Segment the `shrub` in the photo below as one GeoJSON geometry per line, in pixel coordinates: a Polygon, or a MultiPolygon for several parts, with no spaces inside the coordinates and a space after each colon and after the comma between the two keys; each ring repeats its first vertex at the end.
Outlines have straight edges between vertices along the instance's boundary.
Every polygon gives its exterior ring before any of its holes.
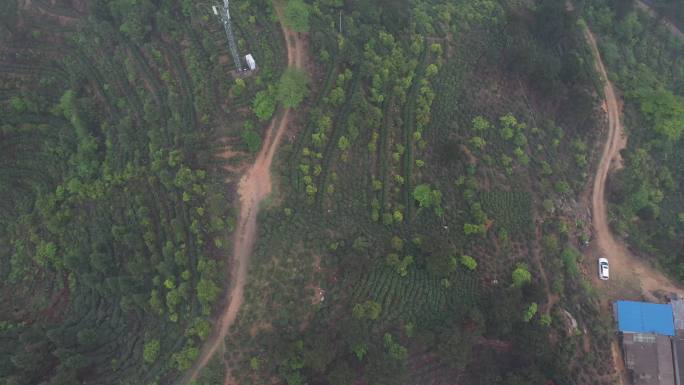
{"type": "Polygon", "coordinates": [[[460,260],[461,264],[471,271],[475,270],[477,266],[477,263],[475,259],[470,256],[466,255],[462,255],[460,260]]]}
{"type": "Polygon", "coordinates": [[[301,70],[292,68],[288,68],[283,74],[279,82],[276,96],[277,100],[283,104],[287,108],[296,108],[308,94],[308,85],[309,79],[307,74],[301,70]]]}
{"type": "Polygon", "coordinates": [[[241,137],[243,141],[247,146],[250,153],[254,153],[258,152],[261,147],[261,138],[258,133],[253,130],[248,128],[244,128],[241,133],[241,137]]]}
{"type": "Polygon", "coordinates": [[[175,363],[177,369],[181,371],[188,370],[192,365],[192,364],[197,358],[199,354],[199,348],[192,346],[186,346],[183,350],[172,355],[172,359],[175,363]]]}
{"type": "Polygon", "coordinates": [[[276,99],[272,87],[267,90],[259,91],[256,95],[254,100],[252,109],[255,114],[260,121],[265,121],[271,118],[275,111],[276,107],[276,99]]]}
{"type": "Polygon", "coordinates": [[[156,361],[158,357],[160,349],[160,340],[154,339],[145,343],[143,350],[143,358],[145,363],[152,363],[156,361]]]}
{"type": "Polygon", "coordinates": [[[284,25],[292,29],[297,32],[308,32],[309,28],[309,22],[310,6],[301,0],[288,0],[287,4],[284,10],[284,25]]]}
{"type": "Polygon", "coordinates": [[[534,302],[530,304],[528,308],[524,311],[523,318],[525,322],[529,322],[534,316],[537,313],[538,307],[537,303],[534,302]]]}
{"type": "Polygon", "coordinates": [[[516,267],[512,274],[512,279],[514,287],[521,287],[530,282],[532,277],[528,269],[527,265],[523,263],[519,263],[516,267]]]}

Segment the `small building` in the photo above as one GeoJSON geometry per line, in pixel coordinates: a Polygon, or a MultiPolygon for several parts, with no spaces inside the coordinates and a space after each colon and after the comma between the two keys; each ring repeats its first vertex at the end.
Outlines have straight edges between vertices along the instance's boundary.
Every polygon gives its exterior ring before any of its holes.
{"type": "Polygon", "coordinates": [[[671,304],[661,304],[630,301],[617,301],[615,310],[618,325],[618,330],[623,333],[657,334],[671,337],[675,335],[673,315],[673,308],[671,304]]]}
{"type": "Polygon", "coordinates": [[[252,55],[251,54],[247,54],[245,57],[246,62],[250,71],[254,71],[256,68],[256,63],[252,55]]]}
{"type": "Polygon", "coordinates": [[[631,376],[631,383],[635,385],[675,385],[675,380],[680,368],[677,364],[679,358],[675,336],[675,311],[676,305],[629,301],[617,301],[614,308],[617,327],[620,332],[625,364],[631,376]]]}
{"type": "Polygon", "coordinates": [[[622,335],[622,344],[624,352],[625,364],[631,375],[631,383],[635,385],[675,385],[673,358],[670,338],[662,335],[635,333],[627,333],[622,335]]]}

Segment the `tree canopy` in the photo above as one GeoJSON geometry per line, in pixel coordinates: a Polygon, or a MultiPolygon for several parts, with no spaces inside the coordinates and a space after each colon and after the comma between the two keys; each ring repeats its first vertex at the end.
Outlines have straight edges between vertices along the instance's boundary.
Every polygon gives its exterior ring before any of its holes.
{"type": "Polygon", "coordinates": [[[308,94],[309,89],[308,88],[309,77],[305,72],[299,69],[292,68],[288,68],[283,74],[279,82],[277,92],[277,100],[282,103],[285,108],[294,108],[298,106],[308,94]]]}
{"type": "Polygon", "coordinates": [[[652,125],[654,130],[669,140],[675,141],[679,139],[684,131],[684,97],[679,96],[664,88],[658,88],[656,89],[641,89],[635,93],[637,99],[640,105],[641,110],[652,125]]]}
{"type": "Polygon", "coordinates": [[[276,103],[275,92],[270,88],[268,89],[257,92],[254,99],[252,108],[259,120],[264,121],[269,120],[275,111],[276,107],[276,103]]]}
{"type": "Polygon", "coordinates": [[[284,25],[292,29],[297,32],[309,32],[309,23],[310,9],[311,7],[302,0],[288,0],[284,10],[284,25]]]}

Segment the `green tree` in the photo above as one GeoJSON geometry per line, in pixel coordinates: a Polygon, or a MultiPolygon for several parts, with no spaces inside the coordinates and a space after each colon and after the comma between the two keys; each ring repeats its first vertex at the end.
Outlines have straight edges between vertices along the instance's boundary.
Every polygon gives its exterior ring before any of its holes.
{"type": "Polygon", "coordinates": [[[566,193],[570,191],[570,186],[567,182],[563,181],[559,181],[555,183],[554,188],[557,193],[562,194],[566,193]]]}
{"type": "Polygon", "coordinates": [[[176,368],[181,371],[188,370],[192,365],[192,364],[197,358],[199,354],[199,348],[192,346],[186,346],[182,351],[174,353],[172,356],[172,361],[175,362],[176,368]]]}
{"type": "Polygon", "coordinates": [[[404,246],[404,242],[400,237],[394,236],[393,236],[391,240],[391,248],[397,251],[402,251],[404,246]]]}
{"type": "Polygon", "coordinates": [[[338,141],[338,147],[341,151],[345,151],[350,147],[350,143],[348,139],[344,136],[341,136],[338,141]]]}
{"type": "Polygon", "coordinates": [[[385,345],[389,352],[391,357],[395,358],[394,359],[402,361],[405,360],[408,354],[408,350],[403,346],[396,342],[393,337],[390,333],[386,333],[383,338],[385,345]]]}
{"type": "Polygon", "coordinates": [[[17,96],[12,96],[10,99],[10,105],[14,111],[18,113],[22,113],[26,111],[27,107],[25,101],[21,98],[17,96]]]}
{"type": "Polygon", "coordinates": [[[261,138],[258,133],[251,129],[244,127],[241,133],[241,137],[243,141],[247,146],[250,153],[254,153],[258,152],[261,147],[261,138]]]}
{"type": "Polygon", "coordinates": [[[252,110],[256,115],[259,120],[264,121],[270,119],[274,113],[276,108],[276,101],[275,94],[272,88],[268,88],[270,89],[259,91],[256,95],[253,104],[252,110]]]}
{"type": "Polygon", "coordinates": [[[433,64],[428,65],[426,69],[426,77],[432,77],[438,73],[439,69],[437,65],[433,63],[433,64]]]}
{"type": "Polygon", "coordinates": [[[432,43],[430,47],[430,51],[435,55],[437,56],[441,56],[443,53],[443,49],[440,43],[432,43]]]}
{"type": "Polygon", "coordinates": [[[551,316],[547,314],[544,314],[540,316],[540,321],[539,321],[541,326],[546,327],[550,326],[552,322],[552,320],[551,316]]]}
{"type": "Polygon", "coordinates": [[[483,150],[486,145],[486,141],[482,138],[478,136],[477,136],[470,138],[470,142],[473,146],[479,150],[483,150]]]}
{"type": "Polygon", "coordinates": [[[209,311],[211,309],[211,305],[216,299],[222,290],[212,281],[206,278],[201,278],[197,284],[197,297],[202,304],[205,311],[209,311]]]}
{"type": "Polygon", "coordinates": [[[464,233],[465,235],[476,234],[484,234],[486,230],[486,227],[482,224],[477,224],[465,223],[463,226],[464,233]]]}
{"type": "Polygon", "coordinates": [[[520,288],[530,282],[532,277],[530,273],[526,264],[522,263],[517,263],[516,267],[512,273],[513,286],[520,288]]]}
{"type": "Polygon", "coordinates": [[[434,202],[434,198],[432,190],[429,184],[420,184],[414,188],[413,195],[412,193],[414,199],[419,202],[420,207],[428,208],[432,206],[434,202]]]}
{"type": "Polygon", "coordinates": [[[308,32],[309,26],[310,6],[301,0],[288,0],[284,10],[284,18],[283,22],[285,26],[292,29],[297,32],[308,32]]]}
{"type": "Polygon", "coordinates": [[[684,131],[684,97],[679,96],[661,87],[657,89],[643,89],[636,92],[635,95],[640,105],[641,110],[653,126],[653,129],[658,133],[665,136],[669,140],[674,141],[679,139],[684,131]]]}
{"type": "Polygon", "coordinates": [[[358,319],[366,319],[375,320],[379,318],[382,308],[381,304],[371,300],[369,300],[362,303],[359,303],[355,305],[352,311],[353,316],[358,319]]]}
{"type": "Polygon", "coordinates": [[[308,94],[308,85],[309,79],[306,73],[300,69],[288,68],[283,74],[279,82],[276,96],[277,100],[283,104],[287,108],[296,108],[308,94]]]}
{"type": "Polygon", "coordinates": [[[460,260],[461,264],[467,268],[472,271],[476,269],[477,265],[477,263],[475,259],[470,256],[466,255],[462,255],[460,260]]]}
{"type": "Polygon", "coordinates": [[[143,358],[146,364],[152,363],[156,361],[158,357],[160,349],[160,341],[156,339],[152,339],[146,343],[143,348],[143,358]]]}
{"type": "Polygon", "coordinates": [[[358,342],[353,346],[352,350],[357,358],[357,359],[362,360],[367,353],[368,349],[367,345],[363,342],[358,342]]]}
{"type": "Polygon", "coordinates": [[[394,222],[401,223],[403,220],[403,215],[401,211],[397,209],[392,213],[394,222]]]}
{"type": "Polygon", "coordinates": [[[485,131],[489,129],[491,126],[490,122],[488,120],[481,116],[476,116],[473,120],[472,122],[473,130],[479,132],[485,131]]]}
{"type": "Polygon", "coordinates": [[[523,315],[523,319],[525,322],[529,322],[534,316],[537,312],[538,308],[538,306],[536,302],[534,302],[529,305],[529,307],[524,311],[523,315]]]}
{"type": "Polygon", "coordinates": [[[408,255],[400,259],[399,255],[395,253],[390,253],[386,258],[387,264],[395,269],[395,270],[400,276],[405,277],[408,273],[408,268],[413,264],[414,260],[413,256],[408,255]]]}
{"type": "Polygon", "coordinates": [[[337,87],[332,90],[331,91],[329,97],[330,103],[331,103],[335,106],[340,106],[345,100],[345,93],[343,88],[341,87],[337,87]]]}

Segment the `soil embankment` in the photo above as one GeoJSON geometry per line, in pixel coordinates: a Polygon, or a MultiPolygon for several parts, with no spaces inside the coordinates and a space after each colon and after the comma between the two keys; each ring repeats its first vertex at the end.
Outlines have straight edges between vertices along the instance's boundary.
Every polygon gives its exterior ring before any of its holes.
{"type": "MultiPolygon", "coordinates": [[[[196,378],[199,373],[208,363],[219,348],[224,346],[224,340],[231,326],[235,320],[242,304],[250,257],[256,236],[257,226],[257,216],[260,204],[271,192],[271,181],[270,166],[282,137],[286,130],[291,119],[291,109],[285,109],[278,112],[269,125],[262,147],[253,164],[244,175],[240,181],[238,191],[240,199],[240,216],[235,233],[233,257],[230,261],[231,267],[231,284],[224,309],[215,326],[215,330],[204,343],[198,359],[191,369],[187,372],[180,384],[186,384],[196,378]]],[[[298,34],[284,27],[281,23],[286,44],[288,63],[289,67],[303,68],[305,51],[303,40],[298,34]]],[[[280,20],[282,20],[282,10],[276,4],[276,10],[280,20]]]]}

